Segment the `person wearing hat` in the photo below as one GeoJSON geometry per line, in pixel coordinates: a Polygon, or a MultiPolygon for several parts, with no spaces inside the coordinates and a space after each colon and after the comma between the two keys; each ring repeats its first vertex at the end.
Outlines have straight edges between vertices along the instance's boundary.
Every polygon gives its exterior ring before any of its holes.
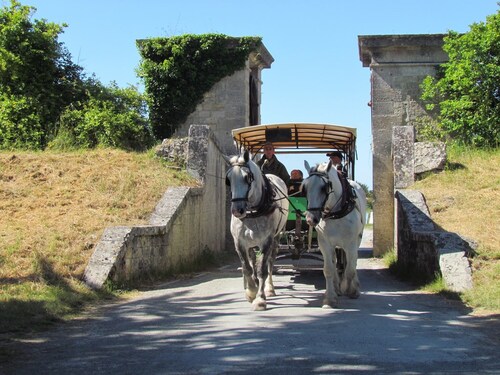
{"type": "Polygon", "coordinates": [[[266,142],[263,147],[264,156],[256,163],[261,169],[264,174],[271,174],[275,175],[279,177],[284,181],[287,186],[289,185],[290,176],[286,168],[276,157],[273,144],[269,142],[266,142]]]}
{"type": "Polygon", "coordinates": [[[338,170],[342,172],[345,177],[347,174],[342,164],[343,158],[343,154],[339,151],[335,151],[328,153],[325,155],[329,157],[331,161],[333,166],[338,170]]]}

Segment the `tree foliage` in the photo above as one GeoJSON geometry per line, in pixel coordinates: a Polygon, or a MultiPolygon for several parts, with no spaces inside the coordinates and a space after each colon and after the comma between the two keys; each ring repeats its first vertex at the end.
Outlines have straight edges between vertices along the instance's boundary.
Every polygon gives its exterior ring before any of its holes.
{"type": "Polygon", "coordinates": [[[85,96],[81,79],[82,68],[72,63],[70,54],[58,40],[58,36],[65,26],[41,20],[31,20],[35,8],[21,5],[18,1],[12,0],[10,7],[0,8],[0,109],[2,120],[0,124],[0,147],[42,148],[56,129],[56,125],[61,109],[85,96]]]}
{"type": "Polygon", "coordinates": [[[450,60],[442,66],[436,77],[426,77],[421,86],[423,91],[422,99],[427,102],[427,109],[438,113],[438,129],[441,135],[445,136],[464,144],[480,147],[498,147],[500,142],[500,11],[487,17],[486,22],[471,24],[469,32],[462,34],[451,32],[444,39],[444,49],[450,60]]]}
{"type": "Polygon", "coordinates": [[[66,25],[59,25],[43,20],[32,19],[36,8],[22,5],[16,0],[11,0],[10,7],[0,8],[0,148],[44,149],[47,145],[64,148],[110,146],[128,149],[142,149],[151,145],[153,139],[147,119],[146,103],[143,95],[133,86],[123,89],[118,88],[115,83],[105,87],[96,79],[85,75],[82,68],[71,61],[71,55],[58,39],[66,25]]]}
{"type": "Polygon", "coordinates": [[[220,34],[212,34],[194,35],[189,34],[170,38],[155,38],[138,41],[138,48],[142,58],[138,71],[139,75],[144,81],[150,109],[150,120],[155,136],[159,139],[167,138],[174,133],[178,125],[182,124],[190,113],[196,109],[197,104],[201,102],[205,93],[209,91],[212,86],[226,76],[230,75],[243,67],[249,55],[261,42],[261,38],[256,37],[234,38],[220,34]]]}

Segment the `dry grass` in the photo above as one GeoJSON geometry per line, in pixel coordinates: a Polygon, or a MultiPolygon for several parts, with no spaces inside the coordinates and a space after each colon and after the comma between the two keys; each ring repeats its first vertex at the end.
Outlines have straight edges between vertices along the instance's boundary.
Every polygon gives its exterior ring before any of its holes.
{"type": "MultiPolygon", "coordinates": [[[[194,185],[195,181],[187,177],[186,173],[170,168],[150,154],[131,153],[115,150],[92,151],[68,153],[52,152],[0,152],[0,319],[18,314],[23,310],[29,310],[35,305],[40,305],[29,315],[42,321],[48,317],[58,318],[74,311],[84,300],[97,298],[92,292],[86,290],[79,280],[98,240],[106,227],[147,223],[150,214],[168,186],[185,185],[194,185]]],[[[0,332],[7,328],[0,323],[0,332]]],[[[15,325],[7,329],[16,329],[15,325]]]]}
{"type": "Polygon", "coordinates": [[[431,175],[415,184],[412,188],[419,190],[424,194],[433,220],[445,230],[459,233],[478,242],[478,255],[473,259],[473,271],[474,290],[463,295],[463,299],[472,307],[478,310],[500,312],[500,150],[489,151],[467,150],[457,148],[449,150],[449,165],[446,171],[439,174],[431,175]]]}

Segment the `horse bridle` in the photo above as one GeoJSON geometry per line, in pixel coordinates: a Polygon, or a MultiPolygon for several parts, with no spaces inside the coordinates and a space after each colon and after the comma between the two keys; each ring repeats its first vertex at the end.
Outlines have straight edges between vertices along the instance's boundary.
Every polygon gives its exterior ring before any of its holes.
{"type": "Polygon", "coordinates": [[[333,185],[326,173],[316,172],[311,172],[308,178],[311,176],[316,175],[321,177],[324,183],[329,189],[326,194],[325,199],[321,207],[317,207],[309,208],[308,206],[308,211],[322,211],[322,219],[339,219],[347,215],[354,209],[357,197],[356,193],[353,188],[346,187],[342,182],[342,191],[339,198],[335,203],[330,209],[326,209],[325,206],[328,200],[330,194],[334,193],[333,185]],[[342,203],[341,207],[336,211],[332,210],[340,203],[342,203]]]}
{"type": "Polygon", "coordinates": [[[310,207],[308,206],[307,211],[321,211],[323,217],[327,217],[329,213],[342,199],[342,194],[334,205],[328,211],[325,207],[327,202],[330,194],[334,194],[333,185],[329,178],[328,174],[324,172],[319,172],[315,171],[310,173],[309,175],[305,180],[309,179],[312,176],[318,176],[323,180],[324,186],[327,190],[322,205],[319,207],[310,207]]]}
{"type": "MultiPolygon", "coordinates": [[[[246,218],[254,218],[272,213],[277,207],[275,203],[275,199],[276,193],[275,189],[272,185],[269,179],[262,173],[263,182],[264,181],[262,194],[260,202],[255,206],[248,208],[247,211],[246,218]]],[[[245,197],[236,198],[232,198],[231,202],[248,201],[251,185],[254,180],[254,176],[250,168],[247,163],[241,163],[233,165],[227,172],[226,175],[226,184],[230,187],[229,174],[235,166],[243,167],[248,169],[248,173],[246,179],[248,187],[245,197]]]]}
{"type": "Polygon", "coordinates": [[[244,168],[248,169],[248,172],[246,178],[246,182],[248,186],[247,193],[246,191],[245,197],[237,198],[233,198],[232,197],[231,202],[245,201],[248,201],[248,197],[250,192],[252,182],[254,181],[254,176],[250,168],[247,163],[241,163],[233,165],[231,168],[230,167],[226,173],[226,177],[225,181],[227,186],[230,186],[229,174],[235,166],[239,166],[240,168],[244,168]]]}

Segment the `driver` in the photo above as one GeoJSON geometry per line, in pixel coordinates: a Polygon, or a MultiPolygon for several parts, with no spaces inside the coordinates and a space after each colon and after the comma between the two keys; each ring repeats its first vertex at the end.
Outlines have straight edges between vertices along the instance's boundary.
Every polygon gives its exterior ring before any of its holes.
{"type": "Polygon", "coordinates": [[[330,159],[332,163],[333,166],[345,176],[343,177],[347,177],[347,172],[344,167],[342,163],[343,161],[343,154],[339,151],[333,151],[331,152],[326,154],[330,159]]]}
{"type": "Polygon", "coordinates": [[[267,174],[271,174],[275,175],[279,177],[284,181],[287,186],[289,185],[290,176],[286,168],[276,157],[274,147],[271,142],[266,142],[263,147],[264,155],[257,163],[263,173],[267,174]]]}

